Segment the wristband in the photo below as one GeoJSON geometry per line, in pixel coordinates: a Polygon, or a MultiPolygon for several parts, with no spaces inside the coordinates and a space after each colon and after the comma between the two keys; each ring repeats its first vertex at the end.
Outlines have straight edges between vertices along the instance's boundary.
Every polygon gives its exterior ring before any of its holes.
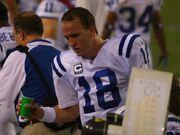
{"type": "Polygon", "coordinates": [[[56,113],[54,109],[55,108],[49,107],[41,107],[41,110],[42,108],[44,113],[43,118],[42,118],[38,120],[41,121],[48,123],[53,123],[55,121],[56,117],[56,113]]]}

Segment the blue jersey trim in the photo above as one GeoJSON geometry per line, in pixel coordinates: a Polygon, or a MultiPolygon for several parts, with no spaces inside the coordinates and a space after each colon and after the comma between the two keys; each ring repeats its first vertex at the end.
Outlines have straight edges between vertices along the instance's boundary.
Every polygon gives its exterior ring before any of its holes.
{"type": "Polygon", "coordinates": [[[123,51],[123,49],[125,41],[127,38],[129,34],[127,34],[123,36],[120,42],[119,49],[119,55],[122,55],[123,51]]]}
{"type": "Polygon", "coordinates": [[[133,35],[131,38],[127,48],[126,57],[129,58],[130,57],[130,53],[135,39],[141,35],[133,35]]]}
{"type": "Polygon", "coordinates": [[[55,72],[57,75],[57,76],[61,78],[62,76],[62,75],[57,69],[54,63],[52,63],[52,67],[55,72]]]}
{"type": "Polygon", "coordinates": [[[57,62],[60,68],[65,72],[66,72],[66,70],[62,64],[61,59],[60,61],[60,56],[58,56],[56,57],[57,61],[57,62]]]}
{"type": "Polygon", "coordinates": [[[30,42],[28,43],[32,43],[35,42],[40,41],[48,43],[52,44],[50,43],[52,42],[42,39],[36,39],[38,40],[33,40],[30,42]]]}
{"type": "Polygon", "coordinates": [[[168,117],[168,122],[176,122],[180,124],[180,120],[176,118],[170,117],[169,119],[168,117]]]}

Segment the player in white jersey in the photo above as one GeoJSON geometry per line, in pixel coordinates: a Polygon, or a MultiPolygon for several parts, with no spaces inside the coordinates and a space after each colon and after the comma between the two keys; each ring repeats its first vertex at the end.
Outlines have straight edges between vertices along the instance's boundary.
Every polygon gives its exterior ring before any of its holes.
{"type": "Polygon", "coordinates": [[[167,64],[167,57],[168,53],[167,52],[166,43],[163,31],[163,28],[161,20],[160,13],[161,6],[163,2],[162,0],[106,0],[106,4],[110,11],[108,17],[106,26],[103,37],[109,37],[112,30],[112,28],[115,35],[116,35],[128,33],[137,33],[143,36],[148,43],[149,45],[150,43],[150,31],[149,27],[152,22],[153,26],[156,38],[161,52],[159,61],[160,60],[161,64],[167,64]]]}
{"type": "Polygon", "coordinates": [[[67,9],[67,8],[64,4],[57,0],[43,0],[39,5],[36,11],[37,14],[41,17],[43,22],[44,28],[43,38],[48,40],[55,44],[55,47],[60,50],[64,50],[68,49],[67,45],[67,41],[65,39],[62,33],[62,31],[60,27],[60,20],[62,15],[67,9]]]}
{"type": "Polygon", "coordinates": [[[64,35],[68,42],[69,46],[71,46],[72,50],[63,52],[60,56],[55,57],[54,62],[52,66],[54,71],[54,81],[56,93],[59,103],[59,107],[51,108],[35,108],[33,113],[32,118],[40,119],[47,122],[54,122],[61,123],[74,120],[80,114],[82,124],[83,124],[94,116],[96,117],[105,118],[108,112],[113,112],[119,107],[123,106],[125,103],[129,77],[133,67],[140,68],[148,68],[150,63],[149,63],[145,40],[144,40],[138,35],[134,34],[130,34],[109,40],[105,41],[97,34],[97,30],[95,25],[95,21],[93,15],[86,9],[79,7],[69,9],[63,16],[61,25],[64,35]]]}
{"type": "Polygon", "coordinates": [[[10,49],[14,48],[16,45],[14,38],[14,36],[12,34],[12,27],[9,26],[8,19],[8,13],[7,9],[3,3],[1,1],[0,3],[0,10],[1,8],[0,17],[0,48],[1,46],[0,53],[0,62],[2,62],[6,56],[6,52],[10,49]]]}
{"type": "MultiPolygon", "coordinates": [[[[10,48],[14,48],[15,47],[15,43],[14,38],[12,34],[12,28],[9,26],[8,21],[8,12],[6,6],[0,1],[0,36],[0,62],[4,61],[5,57],[6,57],[6,53],[10,48]]],[[[15,109],[14,105],[12,105],[8,108],[0,104],[0,135],[14,135],[16,134],[16,130],[18,127],[18,123],[16,118],[15,109]]],[[[1,69],[2,64],[1,62],[0,67],[1,69]]],[[[6,98],[8,98],[7,96],[6,98]]]]}

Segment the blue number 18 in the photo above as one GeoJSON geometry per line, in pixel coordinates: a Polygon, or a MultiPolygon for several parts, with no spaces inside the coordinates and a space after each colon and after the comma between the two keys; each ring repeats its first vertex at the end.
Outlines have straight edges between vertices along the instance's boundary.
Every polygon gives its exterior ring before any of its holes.
{"type": "MultiPolygon", "coordinates": [[[[108,109],[113,108],[118,106],[121,100],[120,94],[118,88],[116,87],[117,83],[116,75],[115,74],[112,70],[108,69],[106,69],[98,71],[94,74],[93,79],[95,83],[97,90],[96,94],[98,102],[97,100],[97,102],[100,107],[105,110],[108,109]],[[112,99],[107,101],[106,100],[104,95],[108,92],[111,92],[112,96],[112,99]],[[109,79],[109,83],[104,85],[101,79],[103,77],[107,77],[109,79]]],[[[94,105],[91,102],[91,97],[89,95],[90,90],[91,90],[90,86],[85,78],[86,77],[80,77],[78,81],[79,85],[83,87],[84,87],[85,91],[83,95],[84,95],[85,101],[85,106],[83,107],[84,111],[84,113],[90,113],[95,111],[94,105]]]]}

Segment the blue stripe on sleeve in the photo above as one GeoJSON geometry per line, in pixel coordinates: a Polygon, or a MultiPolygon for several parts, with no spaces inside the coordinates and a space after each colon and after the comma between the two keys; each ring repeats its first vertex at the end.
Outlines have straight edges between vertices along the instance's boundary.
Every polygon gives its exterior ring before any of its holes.
{"type": "Polygon", "coordinates": [[[125,43],[125,40],[128,38],[126,37],[130,34],[127,34],[123,36],[120,42],[119,49],[119,55],[121,56],[123,52],[123,48],[125,43]]]}
{"type": "Polygon", "coordinates": [[[52,67],[55,72],[57,76],[61,78],[62,76],[62,75],[57,69],[54,63],[52,63],[52,67]]]}
{"type": "Polygon", "coordinates": [[[61,59],[60,61],[60,56],[58,56],[56,57],[57,61],[57,62],[60,68],[65,72],[66,72],[66,70],[62,64],[61,59]]]}
{"type": "Polygon", "coordinates": [[[168,122],[176,122],[180,124],[180,120],[176,118],[172,117],[169,117],[168,120],[168,122]]]}
{"type": "Polygon", "coordinates": [[[146,63],[147,65],[147,60],[145,55],[146,55],[143,49],[141,48],[140,50],[143,55],[145,65],[146,63]]]}
{"type": "Polygon", "coordinates": [[[130,56],[130,54],[132,47],[133,44],[135,39],[141,35],[133,35],[131,38],[127,48],[126,57],[129,58],[130,56]]]}

